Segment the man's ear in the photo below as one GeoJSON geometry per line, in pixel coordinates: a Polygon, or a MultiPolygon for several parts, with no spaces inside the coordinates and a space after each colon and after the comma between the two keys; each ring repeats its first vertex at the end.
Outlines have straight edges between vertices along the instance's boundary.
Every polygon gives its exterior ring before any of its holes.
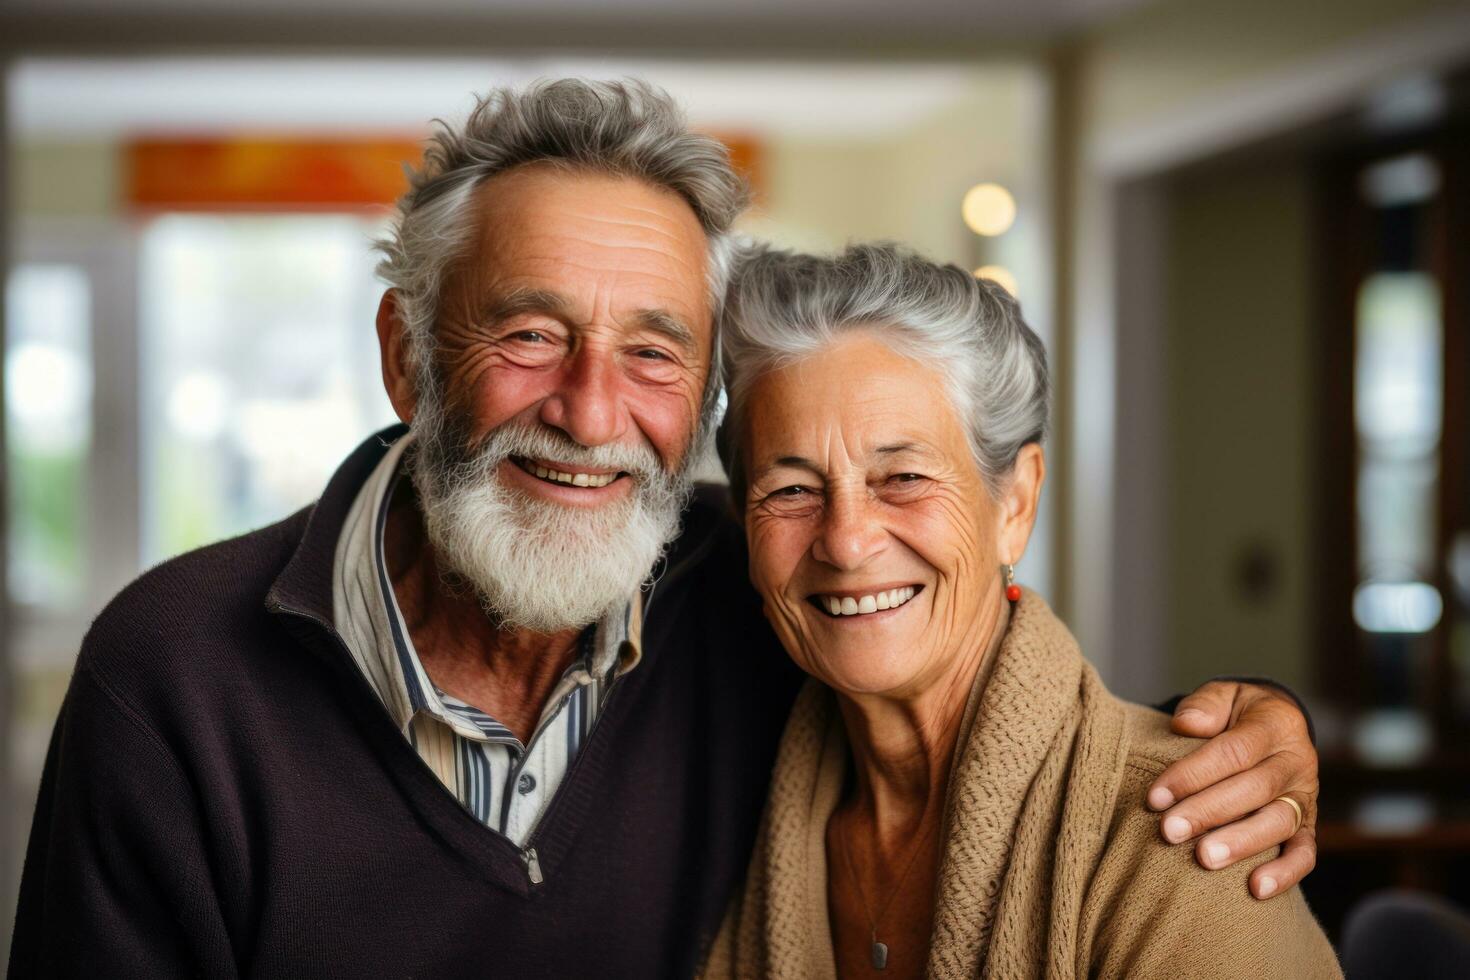
{"type": "Polygon", "coordinates": [[[1018,563],[1024,553],[1037,517],[1040,497],[1046,473],[1044,452],[1038,443],[1029,443],[1021,448],[1012,471],[1008,487],[1000,500],[1003,510],[999,544],[1001,560],[1009,565],[1018,563]]]}
{"type": "Polygon", "coordinates": [[[416,405],[416,392],[408,359],[405,333],[399,311],[399,298],[396,290],[390,288],[382,295],[376,317],[376,327],[379,341],[382,376],[388,398],[400,420],[408,424],[412,421],[416,405]]]}

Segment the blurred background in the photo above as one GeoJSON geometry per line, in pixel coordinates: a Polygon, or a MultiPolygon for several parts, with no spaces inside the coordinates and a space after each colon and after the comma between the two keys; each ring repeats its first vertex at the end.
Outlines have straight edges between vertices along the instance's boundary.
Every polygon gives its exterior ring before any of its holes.
{"type": "Polygon", "coordinates": [[[1267,674],[1294,687],[1312,707],[1323,763],[1320,863],[1305,891],[1334,940],[1350,903],[1378,887],[1411,885],[1470,905],[1470,4],[1419,0],[1342,0],[1329,6],[1246,0],[836,0],[711,2],[565,0],[259,0],[249,9],[219,0],[7,0],[0,8],[0,217],[4,226],[3,626],[0,630],[0,957],[8,948],[15,890],[43,755],[81,636],[106,599],[144,568],[187,549],[270,522],[312,500],[344,454],[392,417],[378,377],[372,243],[433,118],[462,119],[478,90],[550,76],[643,76],[670,89],[698,127],[725,139],[758,192],[744,229],[794,247],[828,249],[852,239],[895,238],[1006,284],[1048,344],[1058,384],[1042,527],[1018,575],[1051,599],[1115,692],[1153,701],[1219,674],[1267,674]]]}

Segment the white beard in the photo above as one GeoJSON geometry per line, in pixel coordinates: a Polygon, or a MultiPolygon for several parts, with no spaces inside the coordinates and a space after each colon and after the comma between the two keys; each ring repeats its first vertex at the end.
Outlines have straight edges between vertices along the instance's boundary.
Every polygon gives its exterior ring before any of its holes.
{"type": "Polygon", "coordinates": [[[631,446],[582,447],[554,427],[508,423],[490,433],[479,447],[468,451],[440,419],[428,417],[409,460],[428,536],[443,567],[474,589],[484,610],[504,627],[546,633],[587,626],[627,602],[646,581],[663,550],[679,533],[679,515],[692,487],[685,473],[668,473],[650,448],[631,446]],[[591,469],[625,471],[634,483],[631,494],[597,508],[570,507],[532,497],[501,482],[499,466],[511,456],[554,460],[591,469]]]}

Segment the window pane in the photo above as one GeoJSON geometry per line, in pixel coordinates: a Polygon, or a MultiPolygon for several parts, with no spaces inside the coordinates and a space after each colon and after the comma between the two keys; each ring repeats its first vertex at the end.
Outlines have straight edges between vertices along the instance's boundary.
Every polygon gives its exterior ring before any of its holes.
{"type": "Polygon", "coordinates": [[[371,242],[379,223],[344,215],[316,216],[170,216],[156,221],[145,232],[142,253],[144,464],[144,558],[149,562],[277,520],[316,498],[338,463],[367,433],[393,420],[380,380],[374,314],[381,287],[374,281],[371,242]]]}
{"type": "Polygon", "coordinates": [[[1423,272],[1381,272],[1366,279],[1359,294],[1356,367],[1355,410],[1358,432],[1368,451],[1376,455],[1420,456],[1434,451],[1440,437],[1442,406],[1442,345],[1439,288],[1433,277],[1423,272]]]}
{"type": "Polygon", "coordinates": [[[1423,272],[1379,272],[1366,279],[1359,294],[1356,345],[1355,411],[1360,460],[1358,480],[1359,572],[1365,582],[1400,582],[1433,579],[1436,562],[1436,504],[1442,413],[1443,342],[1438,284],[1423,272]]]}
{"type": "Polygon", "coordinates": [[[58,608],[76,605],[85,591],[86,459],[91,439],[92,386],[90,285],[83,270],[68,265],[29,264],[17,266],[11,273],[6,292],[8,334],[5,355],[7,461],[11,518],[8,561],[11,595],[20,602],[58,608]]]}
{"type": "Polygon", "coordinates": [[[1360,464],[1358,481],[1359,565],[1361,578],[1368,581],[1404,581],[1432,579],[1435,568],[1435,523],[1438,473],[1436,459],[1388,461],[1366,459],[1360,464]]]}

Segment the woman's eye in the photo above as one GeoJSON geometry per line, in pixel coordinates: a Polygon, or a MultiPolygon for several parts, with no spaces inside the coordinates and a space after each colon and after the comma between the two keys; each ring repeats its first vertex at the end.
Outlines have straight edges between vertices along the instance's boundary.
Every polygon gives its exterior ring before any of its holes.
{"type": "Polygon", "coordinates": [[[545,336],[538,331],[530,330],[514,333],[511,339],[523,341],[531,343],[539,343],[545,341],[545,336]]]}
{"type": "Polygon", "coordinates": [[[779,516],[793,517],[809,515],[819,510],[822,505],[822,497],[820,491],[811,487],[800,485],[789,485],[776,489],[757,498],[759,503],[768,513],[779,516]]]}
{"type": "Polygon", "coordinates": [[[791,485],[776,489],[765,495],[764,500],[769,506],[782,508],[788,511],[794,508],[803,508],[821,501],[819,492],[810,487],[799,485],[791,485]]]}
{"type": "Polygon", "coordinates": [[[643,349],[636,352],[636,356],[642,359],[651,360],[668,360],[668,356],[662,351],[655,349],[643,349]]]}
{"type": "Polygon", "coordinates": [[[882,496],[892,502],[902,502],[918,499],[923,496],[930,484],[927,476],[915,473],[899,473],[888,476],[882,485],[875,489],[882,496]]]}

